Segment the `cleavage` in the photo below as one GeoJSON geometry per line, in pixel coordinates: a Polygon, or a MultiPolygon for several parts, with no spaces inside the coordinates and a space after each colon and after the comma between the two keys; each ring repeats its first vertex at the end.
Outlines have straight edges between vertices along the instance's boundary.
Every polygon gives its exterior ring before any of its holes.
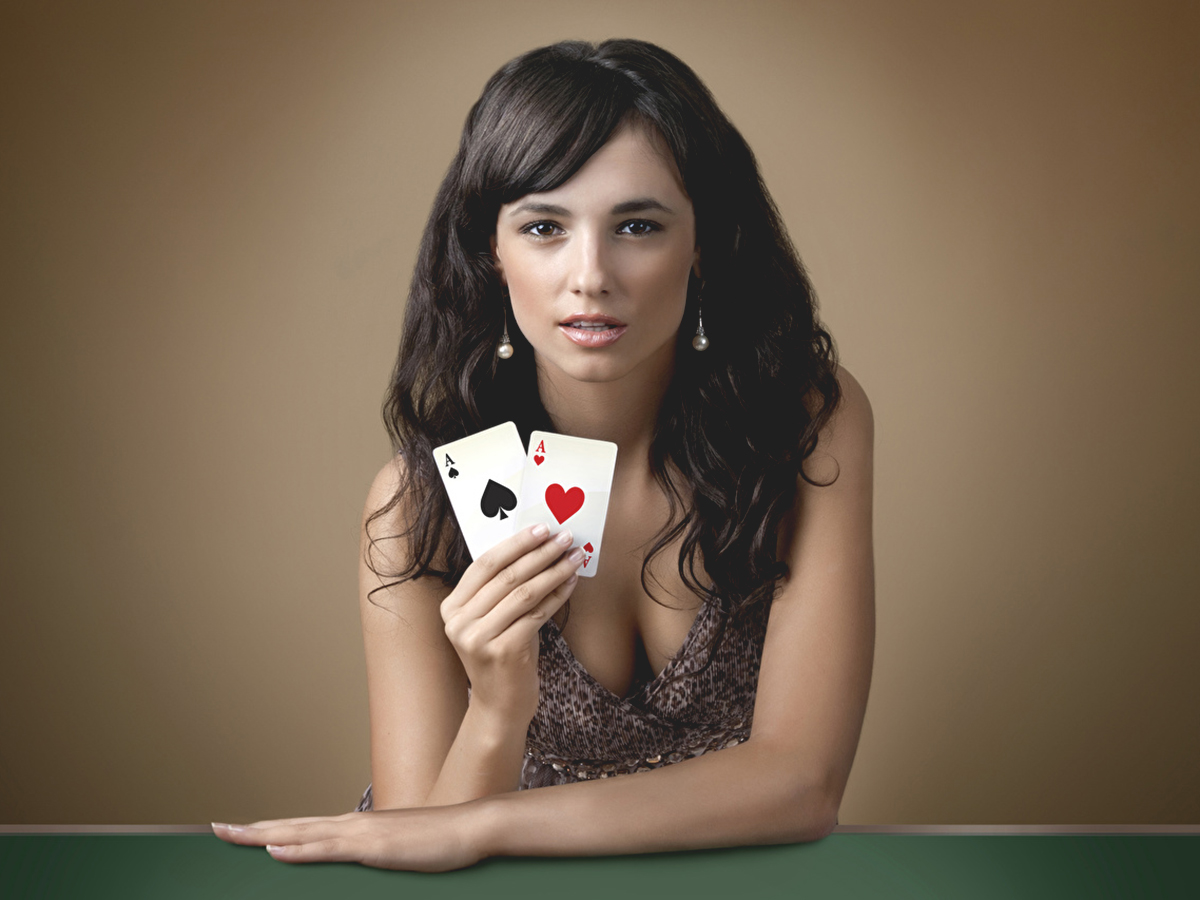
{"type": "Polygon", "coordinates": [[[663,613],[680,617],[675,621],[664,621],[660,630],[667,631],[662,643],[667,645],[661,654],[657,671],[651,661],[636,616],[631,612],[621,615],[581,603],[592,598],[573,598],[566,627],[559,630],[576,663],[595,681],[617,697],[626,698],[639,688],[655,680],[678,655],[694,630],[700,609],[663,609],[663,613]]]}

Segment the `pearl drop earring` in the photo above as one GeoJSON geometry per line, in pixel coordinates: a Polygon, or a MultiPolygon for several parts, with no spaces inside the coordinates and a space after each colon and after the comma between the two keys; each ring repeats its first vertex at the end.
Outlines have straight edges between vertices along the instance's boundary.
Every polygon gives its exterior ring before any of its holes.
{"type": "Polygon", "coordinates": [[[513,354],[514,350],[507,331],[507,312],[505,308],[504,313],[504,327],[501,340],[497,348],[497,355],[500,359],[505,360],[509,359],[513,354]]]}
{"type": "Polygon", "coordinates": [[[695,350],[702,352],[709,348],[710,342],[705,333],[702,320],[701,298],[698,293],[697,299],[698,315],[698,325],[696,333],[692,340],[692,345],[695,350]]]}

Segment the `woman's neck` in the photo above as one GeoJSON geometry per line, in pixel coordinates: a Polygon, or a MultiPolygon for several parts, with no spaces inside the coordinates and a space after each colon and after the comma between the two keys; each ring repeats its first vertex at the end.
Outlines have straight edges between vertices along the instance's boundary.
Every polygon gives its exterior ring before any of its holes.
{"type": "Polygon", "coordinates": [[[668,352],[652,358],[620,379],[607,382],[582,382],[567,376],[562,371],[537,360],[539,395],[558,433],[585,438],[610,441],[618,445],[617,472],[629,475],[649,468],[649,452],[662,403],[674,370],[674,346],[668,352]]]}

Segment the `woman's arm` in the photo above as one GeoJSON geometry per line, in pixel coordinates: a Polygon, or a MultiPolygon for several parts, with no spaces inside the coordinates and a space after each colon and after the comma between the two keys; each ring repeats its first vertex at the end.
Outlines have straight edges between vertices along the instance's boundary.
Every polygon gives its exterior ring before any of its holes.
{"type": "Polygon", "coordinates": [[[806,470],[819,482],[838,476],[830,487],[817,488],[800,481],[794,517],[780,537],[792,573],[772,606],[764,648],[751,737],[745,744],[645,773],[497,795],[458,805],[319,819],[259,823],[235,832],[219,826],[217,834],[239,843],[280,845],[271,850],[280,859],[295,861],[343,859],[390,867],[435,870],[468,865],[487,855],[593,855],[819,839],[832,829],[854,756],[865,711],[872,666],[874,634],[872,515],[873,420],[867,396],[848,372],[840,370],[844,401],[826,428],[806,470]]]}
{"type": "MultiPolygon", "coordinates": [[[[467,681],[463,668],[442,630],[439,605],[450,590],[435,578],[425,578],[378,590],[389,581],[374,572],[367,559],[381,572],[396,571],[406,563],[404,540],[392,537],[402,532],[409,514],[403,502],[370,526],[378,542],[370,548],[366,520],[393,497],[401,480],[403,461],[399,455],[381,469],[370,488],[364,511],[359,571],[359,592],[367,674],[371,732],[372,788],[375,809],[422,806],[434,787],[467,712],[467,681]]],[[[472,767],[459,766],[456,771],[469,771],[472,767]]]]}
{"type": "Polygon", "coordinates": [[[872,672],[874,639],[874,578],[872,521],[873,417],[866,393],[848,371],[838,371],[844,397],[805,468],[811,478],[822,483],[838,476],[829,487],[814,487],[800,480],[794,515],[780,534],[780,552],[790,565],[790,577],[772,604],[762,658],[751,737],[745,744],[645,773],[494,797],[478,804],[483,825],[477,834],[484,853],[511,855],[608,854],[812,840],[828,834],[833,828],[859,740],[872,672]]]}
{"type": "Polygon", "coordinates": [[[843,399],[804,468],[813,480],[834,484],[817,488],[800,479],[795,511],[780,535],[780,551],[792,573],[771,606],[755,705],[754,727],[747,743],[645,773],[491,798],[480,804],[482,850],[489,854],[621,853],[818,839],[833,828],[862,730],[875,647],[875,569],[871,522],[875,432],[869,399],[850,372],[838,371],[843,399]]]}
{"type": "MultiPolygon", "coordinates": [[[[563,542],[536,528],[523,530],[474,561],[452,592],[433,577],[410,581],[374,592],[386,584],[367,562],[366,517],[393,497],[401,476],[399,458],[381,471],[371,489],[364,514],[363,560],[360,564],[360,603],[366,655],[371,721],[373,792],[375,809],[453,804],[516,789],[523,761],[527,728],[537,706],[537,629],[570,595],[577,561],[565,556],[563,542]],[[477,686],[469,705],[466,692],[469,678],[477,686]]],[[[370,547],[373,568],[385,572],[404,569],[405,541],[390,538],[370,547]]],[[[390,515],[371,525],[376,535],[399,535],[407,517],[403,502],[390,515]]],[[[569,532],[558,535],[570,543],[569,532]]]]}

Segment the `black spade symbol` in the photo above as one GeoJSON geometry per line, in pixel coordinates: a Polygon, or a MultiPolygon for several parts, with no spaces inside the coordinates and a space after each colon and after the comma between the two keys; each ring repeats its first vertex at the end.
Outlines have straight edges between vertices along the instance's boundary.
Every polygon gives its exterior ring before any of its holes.
{"type": "Polygon", "coordinates": [[[457,469],[451,468],[448,473],[448,477],[452,479],[457,477],[459,473],[457,469]]]}
{"type": "Polygon", "coordinates": [[[505,510],[512,511],[517,504],[517,498],[513,492],[501,484],[489,479],[481,498],[480,509],[487,518],[494,518],[498,514],[501,520],[508,518],[505,510]]]}

